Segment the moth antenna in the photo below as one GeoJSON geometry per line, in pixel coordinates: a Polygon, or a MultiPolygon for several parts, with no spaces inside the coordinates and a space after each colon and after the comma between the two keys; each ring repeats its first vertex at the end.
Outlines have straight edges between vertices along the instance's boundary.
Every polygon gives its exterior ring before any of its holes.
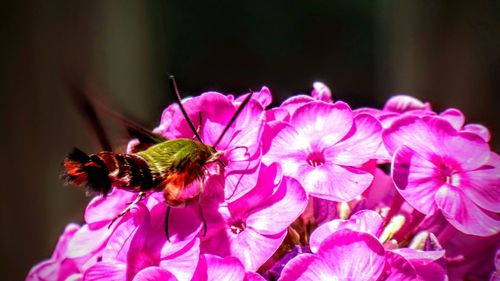
{"type": "Polygon", "coordinates": [[[71,96],[75,105],[86,118],[91,127],[94,131],[98,138],[99,142],[101,146],[104,151],[112,151],[112,147],[111,143],[99,118],[94,106],[88,97],[81,88],[73,83],[69,83],[68,87],[70,91],[71,96]]]}
{"type": "Polygon", "coordinates": [[[196,137],[200,143],[203,143],[194,125],[190,119],[182,104],[182,99],[179,93],[176,81],[174,76],[170,74],[169,78],[169,82],[171,90],[175,93],[177,101],[182,112],[185,118],[196,137]]]}
{"type": "Polygon", "coordinates": [[[215,148],[222,139],[229,128],[234,122],[238,116],[250,100],[253,94],[253,91],[250,91],[250,93],[244,100],[240,105],[235,113],[232,117],[228,124],[226,126],[221,134],[213,146],[215,148]]]}

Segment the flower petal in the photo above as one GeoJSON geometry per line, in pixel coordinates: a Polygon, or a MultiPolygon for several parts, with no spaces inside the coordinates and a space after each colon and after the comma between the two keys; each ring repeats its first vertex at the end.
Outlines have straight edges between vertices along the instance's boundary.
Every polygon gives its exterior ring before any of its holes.
{"type": "Polygon", "coordinates": [[[313,196],[338,202],[345,202],[353,200],[357,196],[361,194],[371,183],[373,179],[373,175],[365,171],[356,168],[339,166],[334,164],[325,163],[323,166],[312,167],[307,165],[301,167],[297,176],[299,180],[306,190],[313,196]]]}
{"type": "Polygon", "coordinates": [[[325,158],[339,165],[356,166],[361,165],[371,159],[376,159],[375,155],[382,143],[382,126],[375,118],[367,114],[356,115],[354,119],[354,125],[348,135],[344,137],[344,139],[332,147],[325,150],[325,158]]]}
{"type": "Polygon", "coordinates": [[[304,136],[308,139],[307,143],[319,142],[324,146],[323,147],[335,144],[340,140],[350,131],[353,124],[353,115],[351,110],[348,105],[342,102],[337,102],[334,104],[316,101],[304,105],[296,110],[291,119],[290,123],[292,124],[299,134],[304,136]]]}
{"type": "Polygon", "coordinates": [[[301,254],[289,261],[284,267],[279,280],[282,281],[288,281],[299,280],[303,281],[330,280],[335,280],[335,278],[338,278],[330,267],[326,263],[316,256],[311,254],[301,254]]]}
{"type": "Polygon", "coordinates": [[[344,229],[350,229],[354,231],[361,232],[369,233],[376,237],[380,234],[383,226],[383,220],[381,216],[376,212],[371,210],[361,210],[356,213],[348,220],[343,220],[339,219],[333,220],[322,225],[315,229],[311,235],[310,240],[310,246],[312,253],[317,252],[322,242],[333,233],[339,230],[344,229]]]}
{"type": "Polygon", "coordinates": [[[488,128],[480,124],[468,124],[464,126],[463,131],[473,133],[481,137],[485,142],[489,142],[489,141],[491,138],[491,134],[488,129],[488,128]]]}
{"type": "MultiPolygon", "coordinates": [[[[200,259],[200,263],[205,261],[206,265],[206,278],[193,278],[193,280],[222,281],[242,281],[245,277],[245,272],[244,268],[242,264],[237,258],[230,256],[223,258],[213,255],[208,254],[204,254],[200,259]]],[[[197,277],[196,275],[193,277],[197,277]]]]}
{"type": "Polygon", "coordinates": [[[425,103],[411,96],[405,95],[397,95],[390,98],[385,104],[383,110],[385,111],[389,111],[401,113],[406,112],[412,110],[421,110],[419,109],[431,110],[430,103],[425,103]]]}
{"type": "Polygon", "coordinates": [[[85,272],[83,280],[88,281],[121,281],[126,280],[126,268],[125,264],[111,264],[113,263],[100,262],[91,267],[85,272]]]}
{"type": "Polygon", "coordinates": [[[313,89],[311,92],[311,96],[315,99],[322,101],[331,103],[333,101],[332,98],[332,94],[330,88],[323,83],[318,81],[317,81],[313,83],[313,89]]]}
{"type": "Polygon", "coordinates": [[[460,174],[460,180],[459,184],[463,191],[469,199],[482,208],[493,212],[500,213],[500,156],[492,151],[490,160],[483,166],[475,170],[465,172],[460,174]]]}
{"type": "Polygon", "coordinates": [[[270,145],[267,153],[263,156],[262,161],[264,163],[268,166],[274,162],[280,163],[283,169],[283,173],[286,175],[293,176],[301,165],[307,164],[306,159],[306,154],[305,152],[309,146],[309,141],[304,135],[299,135],[293,127],[285,123],[280,123],[280,124],[270,129],[275,131],[269,132],[275,137],[267,141],[270,145]]]}
{"type": "Polygon", "coordinates": [[[409,147],[403,146],[394,154],[392,169],[392,176],[397,189],[406,201],[420,212],[429,215],[433,214],[436,209],[436,205],[433,197],[443,183],[442,181],[433,177],[435,168],[434,164],[430,162],[419,154],[414,151],[409,147]]]}
{"type": "Polygon", "coordinates": [[[325,261],[334,273],[334,276],[340,279],[345,278],[351,280],[377,280],[384,270],[385,262],[385,250],[378,240],[369,233],[356,232],[348,229],[343,229],[334,233],[324,240],[318,251],[318,256],[325,261]]]}
{"type": "Polygon", "coordinates": [[[389,268],[388,269],[390,272],[387,277],[386,281],[398,281],[400,280],[405,281],[405,280],[409,281],[418,280],[416,272],[413,266],[403,257],[393,252],[389,251],[386,254],[386,260],[389,268]]]}
{"type": "Polygon", "coordinates": [[[438,115],[443,118],[452,124],[452,125],[456,130],[460,130],[464,124],[465,120],[465,118],[463,114],[460,110],[453,108],[449,108],[438,115]]]}
{"type": "Polygon", "coordinates": [[[231,247],[231,255],[237,257],[242,263],[247,271],[255,271],[266,261],[267,261],[280,246],[286,235],[286,230],[274,235],[262,235],[249,228],[248,228],[238,234],[232,239],[230,247],[231,247]],[[254,250],[258,248],[258,252],[254,250]]]}
{"type": "Polygon", "coordinates": [[[180,281],[189,281],[193,277],[198,261],[200,254],[200,242],[199,238],[196,238],[181,251],[178,252],[161,260],[159,265],[170,272],[180,281]]]}
{"type": "Polygon", "coordinates": [[[159,280],[166,281],[177,281],[178,279],[171,273],[167,270],[160,267],[154,266],[150,267],[148,267],[144,269],[139,272],[134,276],[133,281],[155,281],[159,280]]]}
{"type": "Polygon", "coordinates": [[[449,223],[462,232],[473,235],[482,236],[488,236],[496,234],[500,231],[500,220],[498,215],[483,209],[479,207],[464,195],[462,191],[453,186],[445,185],[437,192],[435,197],[436,203],[449,223]]]}
{"type": "Polygon", "coordinates": [[[305,191],[298,181],[292,178],[286,177],[282,180],[281,184],[276,192],[269,201],[265,204],[266,206],[255,211],[249,215],[246,221],[247,227],[250,227],[259,233],[262,234],[272,235],[283,231],[303,212],[307,204],[307,196],[305,191]]]}

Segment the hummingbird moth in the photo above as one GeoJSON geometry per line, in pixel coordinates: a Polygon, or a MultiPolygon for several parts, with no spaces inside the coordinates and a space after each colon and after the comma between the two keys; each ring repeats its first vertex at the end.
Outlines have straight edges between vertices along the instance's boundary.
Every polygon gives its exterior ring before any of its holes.
{"type": "MultiPolygon", "coordinates": [[[[168,218],[170,211],[170,207],[178,207],[193,199],[199,198],[203,189],[206,166],[212,163],[224,166],[220,158],[222,151],[217,151],[215,148],[222,139],[228,128],[233,124],[237,117],[250,100],[252,96],[252,91],[240,105],[214,144],[210,145],[203,142],[182,104],[181,98],[174,77],[170,75],[169,80],[171,89],[175,94],[177,102],[196,139],[183,138],[173,139],[167,139],[160,135],[139,126],[133,122],[120,116],[130,136],[137,139],[139,143],[133,153],[118,153],[111,151],[111,147],[104,137],[100,137],[104,151],[88,154],[76,148],[67,156],[63,163],[65,170],[62,175],[69,183],[81,187],[86,187],[89,191],[106,196],[111,190],[113,186],[128,191],[138,193],[136,199],[115,218],[111,223],[128,212],[133,205],[143,199],[147,193],[156,192],[162,192],[168,206],[166,217],[165,230],[168,239],[168,218]],[[192,184],[199,181],[200,185],[192,184]]],[[[103,129],[89,100],[85,99],[84,95],[80,95],[80,106],[85,111],[98,134],[102,134],[103,129]]],[[[204,236],[206,233],[206,223],[200,206],[200,212],[204,227],[204,236]]]]}

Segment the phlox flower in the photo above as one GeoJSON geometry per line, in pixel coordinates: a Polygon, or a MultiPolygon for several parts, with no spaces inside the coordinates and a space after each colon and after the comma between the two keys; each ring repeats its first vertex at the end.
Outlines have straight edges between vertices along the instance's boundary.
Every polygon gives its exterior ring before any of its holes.
{"type": "Polygon", "coordinates": [[[274,164],[269,167],[262,166],[256,187],[242,197],[235,201],[223,204],[216,210],[204,212],[207,218],[208,228],[207,236],[202,242],[201,247],[202,253],[208,253],[224,257],[233,256],[239,259],[246,271],[255,271],[276,251],[284,239],[287,232],[287,228],[302,212],[305,208],[307,200],[306,194],[303,188],[294,178],[282,177],[278,165],[274,164]]]}
{"type": "MultiPolygon", "coordinates": [[[[441,265],[434,262],[443,256],[444,251],[440,249],[424,251],[407,248],[393,249],[391,242],[386,245],[379,241],[383,228],[383,218],[377,213],[370,210],[362,210],[352,215],[349,220],[336,219],[319,226],[312,234],[310,240],[310,247],[312,252],[319,256],[325,255],[321,252],[324,245],[332,235],[340,231],[347,230],[353,231],[353,233],[367,233],[378,242],[372,241],[372,246],[378,244],[384,249],[383,254],[384,265],[383,273],[379,273],[378,277],[373,275],[374,280],[445,280],[445,275],[444,270],[441,265]]],[[[364,260],[358,263],[357,259],[364,259],[363,254],[371,255],[370,249],[358,249],[364,247],[367,237],[364,242],[356,241],[350,241],[358,246],[352,246],[353,255],[360,255],[351,258],[352,265],[343,264],[343,261],[333,261],[339,263],[343,266],[352,268],[353,272],[345,273],[339,271],[331,272],[329,274],[336,274],[332,278],[352,280],[369,280],[357,275],[353,275],[355,270],[366,270],[363,268],[355,268],[364,266],[364,260]]],[[[332,269],[324,268],[320,270],[325,273],[332,269]]],[[[343,251],[346,249],[330,249],[330,251],[343,251]]],[[[334,247],[343,247],[339,244],[334,247]]],[[[342,253],[346,255],[349,253],[342,253]]]]}
{"type": "Polygon", "coordinates": [[[333,233],[322,242],[316,254],[301,254],[289,261],[282,271],[279,281],[300,280],[378,280],[384,271],[385,265],[385,250],[375,237],[367,233],[353,231],[349,229],[343,229],[333,233]]]}
{"type": "Polygon", "coordinates": [[[262,161],[267,164],[277,162],[282,166],[284,175],[296,178],[304,187],[310,195],[334,201],[350,201],[360,194],[369,186],[373,179],[373,175],[361,166],[373,158],[381,143],[381,126],[376,119],[368,115],[359,115],[354,117],[348,105],[342,102],[331,104],[319,101],[314,101],[297,108],[291,117],[290,122],[276,123],[268,127],[264,138],[265,154],[262,161]]]}
{"type": "MultiPolygon", "coordinates": [[[[216,146],[215,149],[223,152],[220,159],[224,164],[223,170],[224,180],[224,193],[225,199],[231,201],[237,199],[254,187],[256,182],[260,165],[261,149],[261,138],[265,115],[263,106],[267,104],[267,100],[270,95],[268,89],[264,87],[256,96],[257,99],[252,98],[239,115],[236,120],[216,146]]],[[[183,100],[183,104],[188,114],[204,143],[210,145],[214,145],[222,134],[224,129],[236,111],[239,105],[239,100],[234,101],[233,96],[226,96],[216,92],[207,92],[199,96],[183,100]]],[[[169,139],[182,138],[193,138],[194,136],[178,105],[173,104],[163,112],[160,126],[154,130],[169,139]]],[[[218,187],[208,187],[204,190],[212,191],[218,187]]]]}
{"type": "Polygon", "coordinates": [[[67,257],[68,245],[69,242],[74,235],[80,228],[78,225],[72,223],[67,225],[63,233],[60,237],[53,253],[50,259],[40,262],[31,269],[25,281],[52,281],[75,280],[81,280],[82,276],[82,270],[78,268],[77,262],[73,259],[67,257]]]}
{"type": "MultiPolygon", "coordinates": [[[[152,276],[162,277],[166,280],[191,280],[194,273],[199,255],[199,238],[197,238],[188,231],[183,239],[178,239],[181,231],[177,222],[171,227],[176,233],[172,236],[177,238],[175,243],[167,241],[164,231],[165,212],[166,208],[165,204],[157,204],[150,212],[143,203],[139,203],[124,216],[123,221],[109,239],[99,262],[87,269],[84,276],[84,280],[92,281],[101,280],[156,280],[152,276]]],[[[192,219],[187,216],[182,219],[192,219]]]]}
{"type": "Polygon", "coordinates": [[[237,258],[230,256],[224,258],[209,254],[202,254],[200,257],[196,271],[193,280],[200,281],[264,281],[265,279],[256,273],[250,272],[245,272],[243,265],[237,258]]]}
{"type": "Polygon", "coordinates": [[[431,215],[440,210],[449,223],[462,232],[475,235],[486,236],[496,234],[500,229],[500,221],[496,213],[500,212],[500,175],[499,171],[500,157],[495,153],[490,151],[487,143],[478,135],[468,132],[457,131],[450,123],[442,118],[429,116],[421,118],[414,116],[403,116],[392,124],[383,134],[384,143],[388,150],[393,155],[392,174],[396,187],[405,200],[421,213],[431,215]]]}

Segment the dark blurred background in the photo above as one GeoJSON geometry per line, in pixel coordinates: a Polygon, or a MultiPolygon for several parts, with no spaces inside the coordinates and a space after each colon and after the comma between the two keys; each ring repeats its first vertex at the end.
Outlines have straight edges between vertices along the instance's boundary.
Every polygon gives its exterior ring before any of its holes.
{"type": "MultiPolygon", "coordinates": [[[[492,145],[498,152],[500,72],[500,1],[306,1],[249,1],[243,2],[227,1],[67,1],[18,1],[3,3],[0,12],[1,23],[0,138],[3,158],[1,162],[2,188],[0,246],[0,271],[5,280],[21,280],[35,263],[50,256],[59,235],[69,221],[81,221],[84,208],[89,199],[81,190],[64,186],[59,178],[61,161],[75,145],[87,151],[100,150],[96,140],[71,102],[67,88],[68,81],[89,91],[111,107],[126,111],[148,126],[155,127],[162,111],[172,100],[165,86],[166,73],[175,73],[184,94],[197,94],[208,89],[237,94],[266,85],[272,90],[276,104],[295,93],[308,90],[316,79],[332,87],[336,99],[347,101],[352,107],[367,106],[381,106],[388,97],[396,93],[407,93],[432,103],[435,110],[441,111],[447,107],[455,107],[464,111],[468,122],[481,122],[493,131],[492,145]]],[[[108,124],[116,145],[123,145],[126,141],[114,125],[108,124]]]]}

